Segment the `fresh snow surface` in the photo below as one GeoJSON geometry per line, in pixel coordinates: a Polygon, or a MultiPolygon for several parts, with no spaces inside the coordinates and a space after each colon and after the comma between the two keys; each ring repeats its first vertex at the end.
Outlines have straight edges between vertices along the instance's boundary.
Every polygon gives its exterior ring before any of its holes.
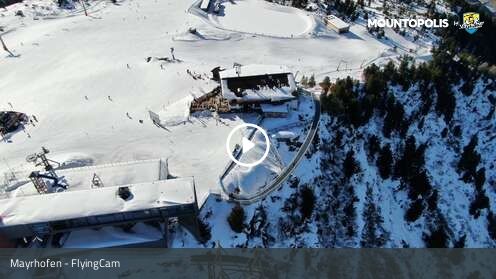
{"type": "Polygon", "coordinates": [[[184,178],[129,185],[128,186],[132,196],[129,200],[124,200],[117,195],[119,186],[77,191],[69,191],[51,194],[24,196],[0,200],[0,211],[1,219],[0,226],[10,226],[26,224],[36,222],[45,222],[69,219],[85,216],[92,216],[109,214],[123,212],[136,211],[182,204],[192,204],[195,200],[192,179],[184,178]]]}
{"type": "Polygon", "coordinates": [[[194,97],[191,95],[185,97],[174,103],[167,106],[164,111],[159,112],[158,114],[160,121],[160,125],[165,126],[176,126],[181,124],[185,124],[189,120],[190,112],[190,105],[194,97]]]}
{"type": "Polygon", "coordinates": [[[326,17],[326,20],[330,23],[332,23],[335,27],[339,29],[349,27],[349,24],[345,22],[339,18],[333,15],[330,15],[326,17]]]}
{"type": "MultiPolygon", "coordinates": [[[[148,160],[128,162],[124,162],[93,166],[63,169],[57,169],[56,171],[61,183],[67,186],[67,191],[82,190],[87,190],[92,188],[92,181],[95,174],[103,185],[103,187],[134,184],[164,180],[167,178],[167,163],[166,159],[158,159],[156,160],[148,160]]],[[[13,191],[7,192],[10,197],[28,195],[39,195],[34,186],[27,178],[30,172],[22,172],[15,174],[19,177],[26,177],[26,184],[19,187],[13,191]]]]}
{"type": "Polygon", "coordinates": [[[238,0],[234,1],[228,1],[222,2],[220,10],[218,14],[210,14],[209,19],[218,27],[228,30],[261,35],[279,37],[295,37],[307,34],[313,30],[315,23],[313,17],[300,10],[271,3],[268,3],[262,0],[238,0]]]}
{"type": "MultiPolygon", "coordinates": [[[[261,163],[253,167],[249,168],[237,165],[229,172],[222,182],[226,190],[230,193],[235,192],[235,189],[239,189],[239,194],[242,196],[249,196],[254,194],[266,187],[271,181],[275,179],[282,170],[283,166],[278,154],[274,154],[275,150],[272,146],[266,159],[261,163]]],[[[247,152],[243,152],[239,160],[241,163],[252,163],[260,159],[266,150],[267,146],[265,138],[261,132],[257,131],[252,141],[256,145],[247,152]]]]}
{"type": "Polygon", "coordinates": [[[219,73],[221,79],[232,78],[242,77],[257,76],[273,74],[278,74],[291,73],[291,71],[286,67],[282,65],[274,65],[254,64],[249,65],[241,65],[237,71],[236,68],[228,69],[224,70],[219,73]]]}
{"type": "Polygon", "coordinates": [[[295,98],[290,94],[293,92],[289,87],[273,88],[264,87],[258,90],[247,89],[242,92],[243,96],[241,98],[236,96],[232,91],[228,90],[223,91],[223,96],[227,99],[242,99],[248,101],[264,100],[279,101],[289,100],[295,98]]]}
{"type": "Polygon", "coordinates": [[[280,139],[292,139],[296,137],[298,135],[293,132],[289,131],[279,131],[272,135],[273,138],[280,139]]]}
{"type": "MultiPolygon", "coordinates": [[[[117,6],[104,2],[92,11],[92,17],[85,17],[81,12],[67,18],[64,11],[57,18],[33,20],[30,16],[30,0],[10,6],[0,19],[0,24],[10,31],[2,36],[13,52],[21,57],[9,58],[2,54],[0,62],[0,88],[3,108],[9,102],[18,110],[37,117],[36,127],[28,126],[27,133],[22,132],[12,135],[10,143],[0,143],[0,168],[4,171],[21,168],[28,169],[33,167],[24,161],[25,156],[38,151],[44,145],[52,151],[51,156],[63,157],[67,154],[82,153],[96,164],[157,158],[169,158],[170,172],[176,176],[195,176],[199,197],[218,190],[218,177],[228,160],[224,145],[229,131],[235,126],[250,120],[240,115],[221,115],[223,125],[218,125],[215,119],[190,119],[186,124],[162,129],[154,126],[149,117],[149,109],[157,113],[172,111],[171,105],[192,94],[197,96],[210,91],[215,85],[207,79],[194,80],[185,70],[208,74],[215,66],[231,67],[233,63],[287,65],[291,71],[302,70],[317,73],[323,65],[328,69],[336,66],[342,56],[349,56],[359,64],[361,60],[386,47],[360,31],[363,40],[356,40],[345,37],[326,37],[291,41],[276,38],[243,36],[235,40],[220,41],[206,40],[191,42],[174,41],[173,36],[192,27],[215,30],[196,16],[186,12],[193,3],[188,1],[126,1],[117,6]],[[170,47],[175,47],[175,56],[184,62],[172,63],[145,62],[147,57],[170,57],[170,47]],[[24,18],[13,16],[16,10],[26,10],[24,18]],[[337,47],[332,53],[328,52],[330,44],[337,47]]],[[[233,34],[217,29],[218,34],[233,34]]],[[[182,114],[183,106],[176,111],[182,114]]]]}
{"type": "Polygon", "coordinates": [[[132,227],[131,232],[126,232],[119,228],[115,227],[105,227],[98,230],[89,229],[79,230],[71,232],[63,243],[63,248],[102,248],[120,246],[118,247],[133,245],[138,245],[142,243],[160,241],[163,237],[163,233],[157,229],[142,223],[139,223],[132,227]]]}
{"type": "MultiPolygon", "coordinates": [[[[235,27],[258,26],[260,22],[270,22],[263,28],[278,36],[255,36],[246,32],[259,32],[258,27],[254,30],[227,31],[213,21],[200,17],[190,12],[193,1],[151,0],[126,0],[115,6],[107,1],[89,1],[90,16],[86,18],[78,2],[74,10],[60,10],[54,1],[26,0],[0,10],[0,25],[3,29],[2,36],[8,46],[18,57],[9,57],[0,49],[0,107],[8,109],[11,102],[15,110],[36,116],[39,122],[26,127],[26,131],[13,134],[7,142],[0,142],[0,175],[4,172],[33,169],[33,165],[25,162],[25,157],[45,146],[52,151],[49,156],[63,163],[79,165],[100,164],[158,158],[168,158],[170,174],[180,177],[194,176],[199,200],[206,199],[209,192],[219,192],[218,180],[229,159],[225,150],[225,140],[233,127],[246,122],[255,123],[256,116],[248,115],[224,114],[217,120],[211,117],[189,118],[189,122],[164,129],[154,126],[149,117],[149,110],[159,113],[173,110],[169,106],[191,95],[197,96],[211,90],[216,84],[206,78],[193,79],[186,70],[207,74],[216,66],[230,68],[234,63],[286,65],[291,72],[307,76],[315,74],[317,82],[327,75],[333,78],[351,76],[360,78],[362,66],[389,59],[405,53],[401,48],[393,52],[391,42],[376,39],[368,33],[363,25],[353,24],[349,33],[341,35],[327,29],[320,23],[305,24],[311,17],[300,11],[260,1],[236,2],[248,7],[246,13],[236,14],[237,7],[229,3],[224,11],[225,19],[235,27]],[[147,57],[170,58],[170,47],[179,61],[168,63],[158,61],[146,62],[147,57]],[[264,17],[266,5],[283,10],[282,16],[264,17]],[[289,40],[282,37],[306,33],[306,29],[313,34],[289,40]],[[17,10],[22,10],[27,17],[18,17],[14,15],[17,10]],[[190,28],[197,29],[198,35],[191,36],[190,28]]],[[[209,199],[206,208],[226,212],[218,215],[212,231],[213,239],[224,238],[222,244],[227,247],[242,243],[240,239],[229,242],[229,228],[225,220],[231,205],[209,199]]],[[[295,175],[308,182],[316,174],[309,170],[318,169],[317,155],[299,166],[295,175]]],[[[279,126],[292,125],[299,119],[266,120],[263,125],[268,130],[277,130],[279,126]]],[[[270,221],[276,223],[283,200],[278,200],[268,212],[275,217],[270,221]]],[[[280,245],[292,246],[288,241],[281,240],[280,245]]],[[[197,246],[199,243],[186,241],[186,245],[197,246]]],[[[306,236],[313,241],[312,228],[306,236]]],[[[281,194],[283,199],[290,195],[289,191],[281,194]]],[[[274,8],[266,13],[277,13],[274,8]]],[[[185,112],[183,106],[176,111],[185,112]]],[[[284,158],[292,152],[284,152],[284,158]]],[[[309,109],[303,114],[312,114],[309,109]]]]}

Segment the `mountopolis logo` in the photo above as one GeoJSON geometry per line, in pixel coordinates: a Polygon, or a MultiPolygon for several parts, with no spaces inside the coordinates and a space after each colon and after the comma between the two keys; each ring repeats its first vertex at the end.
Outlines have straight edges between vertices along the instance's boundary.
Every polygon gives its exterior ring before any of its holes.
{"type": "Polygon", "coordinates": [[[398,27],[399,28],[403,28],[407,27],[414,28],[420,27],[433,28],[445,28],[449,26],[448,19],[412,19],[405,18],[399,19],[382,18],[380,19],[368,19],[368,27],[379,27],[383,28],[385,27],[394,28],[398,27]]]}

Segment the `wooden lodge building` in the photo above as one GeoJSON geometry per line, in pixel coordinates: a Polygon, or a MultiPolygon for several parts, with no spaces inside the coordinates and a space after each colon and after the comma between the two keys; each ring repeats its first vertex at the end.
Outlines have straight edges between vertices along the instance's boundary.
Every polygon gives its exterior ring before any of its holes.
{"type": "Polygon", "coordinates": [[[297,95],[297,89],[294,75],[286,68],[281,66],[267,65],[237,65],[232,69],[215,71],[215,77],[220,83],[220,87],[207,94],[193,100],[191,107],[192,112],[207,110],[222,112],[241,111],[260,111],[265,114],[264,109],[268,112],[267,117],[284,117],[288,114],[289,110],[288,102],[296,99],[297,95]]]}

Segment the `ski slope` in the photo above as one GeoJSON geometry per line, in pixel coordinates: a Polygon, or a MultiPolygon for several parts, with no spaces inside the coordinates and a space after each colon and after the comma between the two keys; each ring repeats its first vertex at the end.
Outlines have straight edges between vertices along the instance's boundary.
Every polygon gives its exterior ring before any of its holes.
{"type": "MultiPolygon", "coordinates": [[[[206,78],[195,80],[185,72],[189,69],[207,75],[212,68],[220,65],[229,68],[233,62],[286,65],[292,70],[308,74],[335,67],[343,56],[358,65],[360,61],[384,50],[386,46],[370,37],[358,26],[353,37],[331,35],[312,38],[291,40],[268,37],[257,37],[218,29],[187,11],[192,1],[124,1],[118,6],[96,0],[90,8],[90,16],[86,17],[80,12],[57,11],[56,7],[45,17],[35,12],[32,4],[36,3],[37,11],[44,2],[27,0],[23,3],[10,6],[0,19],[0,23],[7,32],[3,36],[10,49],[19,57],[8,57],[2,52],[0,58],[0,76],[1,108],[11,103],[15,109],[37,117],[36,127],[28,126],[27,131],[12,135],[10,143],[0,142],[0,170],[30,168],[23,159],[44,145],[58,157],[76,153],[97,164],[156,158],[169,158],[170,173],[176,176],[195,176],[200,199],[213,191],[218,191],[218,176],[229,159],[224,149],[225,140],[232,127],[253,119],[242,119],[235,115],[227,115],[220,126],[211,118],[202,119],[190,118],[190,122],[164,130],[154,126],[149,119],[148,111],[167,113],[171,111],[170,105],[192,95],[200,95],[211,90],[216,84],[206,78]],[[192,27],[211,36],[227,38],[223,40],[174,41],[174,37],[185,32],[192,27]],[[153,59],[147,63],[146,57],[161,58],[170,57],[170,47],[175,49],[175,56],[182,62],[168,63],[153,59]],[[16,10],[23,10],[27,17],[14,17],[16,10]]],[[[265,10],[269,13],[281,13],[266,8],[264,1],[239,2],[240,8],[245,4],[250,12],[239,14],[239,10],[227,8],[225,12],[232,24],[260,21],[255,9],[265,10]]],[[[284,30],[295,34],[303,30],[288,23],[284,30]]],[[[290,13],[280,19],[283,26],[296,15],[290,13]]]]}
{"type": "Polygon", "coordinates": [[[210,14],[209,18],[217,27],[228,30],[261,35],[287,38],[291,38],[308,34],[313,31],[316,23],[312,16],[306,14],[302,11],[298,9],[265,2],[261,2],[257,0],[240,0],[238,1],[226,1],[221,4],[218,14],[210,14]],[[240,18],[246,18],[246,20],[240,20],[240,18]]]}

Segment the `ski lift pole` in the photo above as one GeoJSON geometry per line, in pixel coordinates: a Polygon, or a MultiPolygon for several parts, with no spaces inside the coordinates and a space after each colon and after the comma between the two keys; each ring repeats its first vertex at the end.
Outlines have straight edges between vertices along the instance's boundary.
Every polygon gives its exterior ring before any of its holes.
{"type": "Polygon", "coordinates": [[[177,60],[176,59],[174,53],[174,47],[171,47],[170,50],[171,56],[173,61],[177,60]]]}
{"type": "Polygon", "coordinates": [[[360,67],[360,69],[362,69],[364,64],[365,64],[366,60],[367,59],[364,59],[361,64],[360,67]]]}
{"type": "Polygon", "coordinates": [[[1,35],[0,36],[0,41],[4,50],[9,53],[9,55],[13,57],[15,56],[7,47],[1,35]]]}
{"type": "Polygon", "coordinates": [[[79,0],[84,10],[85,16],[88,16],[87,10],[84,2],[86,0],[79,0]]]}
{"type": "Polygon", "coordinates": [[[15,180],[17,180],[17,177],[16,177],[14,172],[12,168],[10,166],[5,158],[2,158],[2,159],[7,167],[10,173],[11,173],[11,177],[15,180]]]}

